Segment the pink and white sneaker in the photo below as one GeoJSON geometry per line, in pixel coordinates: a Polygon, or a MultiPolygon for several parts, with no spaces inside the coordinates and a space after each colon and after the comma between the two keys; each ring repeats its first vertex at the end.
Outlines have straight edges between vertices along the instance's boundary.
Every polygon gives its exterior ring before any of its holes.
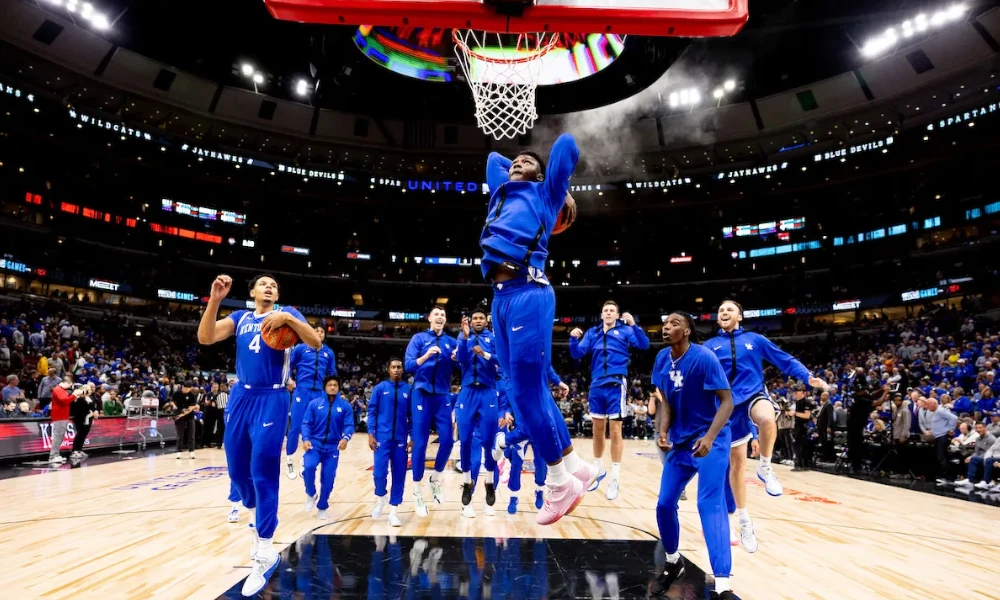
{"type": "Polygon", "coordinates": [[[572,474],[573,476],[583,484],[585,490],[590,491],[589,489],[594,483],[600,475],[600,470],[596,465],[589,463],[583,463],[585,465],[572,474]]]}
{"type": "Polygon", "coordinates": [[[512,467],[511,461],[504,456],[497,462],[497,467],[499,470],[499,483],[502,485],[507,485],[510,479],[512,467]]]}
{"type": "Polygon", "coordinates": [[[567,514],[571,513],[579,504],[586,492],[583,484],[577,477],[571,477],[563,484],[554,486],[548,484],[543,505],[537,514],[536,523],[540,525],[551,525],[567,514]]]}

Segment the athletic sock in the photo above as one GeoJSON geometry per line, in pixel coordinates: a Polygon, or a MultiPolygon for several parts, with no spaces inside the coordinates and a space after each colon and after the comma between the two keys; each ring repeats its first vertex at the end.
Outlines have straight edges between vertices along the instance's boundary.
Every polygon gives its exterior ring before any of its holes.
{"type": "Polygon", "coordinates": [[[256,508],[251,508],[253,509],[249,509],[250,515],[249,522],[250,526],[256,528],[256,508]]]}
{"type": "Polygon", "coordinates": [[[232,511],[239,511],[241,506],[239,503],[232,503],[231,508],[232,511]]]}
{"type": "Polygon", "coordinates": [[[717,594],[721,594],[726,591],[730,591],[729,577],[715,577],[715,591],[717,594]]]}
{"type": "Polygon", "coordinates": [[[679,561],[680,557],[679,551],[672,553],[666,553],[666,561],[671,564],[675,564],[679,561]]]}
{"type": "Polygon", "coordinates": [[[748,509],[744,508],[737,508],[735,514],[738,520],[741,525],[747,523],[752,522],[748,512],[748,509]]]}
{"type": "Polygon", "coordinates": [[[391,514],[395,515],[397,512],[397,506],[395,505],[391,505],[390,508],[390,514],[391,514]]]}
{"type": "Polygon", "coordinates": [[[260,538],[258,544],[258,551],[263,550],[268,550],[272,549],[272,538],[260,538]]]}
{"type": "Polygon", "coordinates": [[[564,461],[554,465],[548,465],[548,476],[546,480],[546,484],[555,486],[564,484],[569,478],[565,461],[564,461]]]}
{"type": "Polygon", "coordinates": [[[760,466],[770,466],[771,464],[771,457],[766,457],[762,455],[760,457],[760,466]]]}
{"type": "Polygon", "coordinates": [[[429,478],[432,483],[436,483],[438,482],[440,478],[441,472],[436,471],[432,471],[430,474],[429,478]]]}
{"type": "Polygon", "coordinates": [[[565,465],[566,471],[571,474],[574,474],[583,467],[585,463],[581,460],[574,450],[562,458],[563,460],[562,464],[565,465]]]}
{"type": "Polygon", "coordinates": [[[598,457],[594,459],[594,463],[597,467],[599,471],[602,467],[602,457],[598,457]]]}
{"type": "Polygon", "coordinates": [[[620,462],[616,463],[612,463],[612,479],[617,480],[619,479],[621,463],[620,462]]]}
{"type": "Polygon", "coordinates": [[[472,480],[471,471],[465,471],[463,475],[463,482],[466,484],[471,484],[472,480]]]}

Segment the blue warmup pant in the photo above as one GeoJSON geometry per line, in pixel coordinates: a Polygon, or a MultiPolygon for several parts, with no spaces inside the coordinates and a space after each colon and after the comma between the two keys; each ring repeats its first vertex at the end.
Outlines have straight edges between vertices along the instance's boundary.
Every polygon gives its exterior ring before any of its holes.
{"type": "Polygon", "coordinates": [[[412,455],[412,477],[414,482],[419,482],[423,479],[427,449],[429,442],[431,421],[435,421],[439,437],[439,447],[435,462],[435,471],[443,471],[450,456],[454,443],[452,431],[452,416],[447,394],[431,394],[423,390],[413,389],[411,399],[413,428],[411,438],[413,442],[412,455]]]}
{"type": "MultiPolygon", "coordinates": [[[[473,490],[475,489],[482,464],[484,453],[488,458],[492,462],[492,455],[491,450],[484,450],[478,435],[475,435],[469,444],[472,446],[470,454],[470,470],[473,490]]],[[[492,472],[492,482],[495,489],[499,482],[499,469],[495,469],[495,460],[492,472]]]]}
{"type": "Polygon", "coordinates": [[[732,489],[730,477],[731,475],[731,469],[727,465],[725,484],[725,497],[727,512],[729,514],[734,514],[737,509],[735,501],[735,497],[732,489]]]}
{"type": "Polygon", "coordinates": [[[326,398],[325,391],[306,388],[296,388],[292,394],[290,403],[288,432],[287,434],[286,455],[293,455],[297,449],[301,432],[302,423],[306,409],[311,401],[317,398],[326,398]]]}
{"type": "Polygon", "coordinates": [[[569,432],[561,413],[552,398],[548,385],[547,370],[551,361],[552,325],[555,315],[555,297],[551,286],[525,281],[511,281],[493,285],[495,290],[492,315],[498,360],[503,371],[510,379],[506,393],[511,404],[519,409],[520,424],[524,427],[537,454],[547,463],[552,464],[561,461],[564,451],[572,447],[569,432]]]}
{"type": "Polygon", "coordinates": [[[710,452],[704,458],[695,458],[690,448],[690,443],[678,444],[668,453],[661,479],[660,490],[656,510],[657,523],[664,550],[669,554],[678,552],[680,529],[678,515],[678,501],[683,490],[696,473],[699,475],[697,504],[714,577],[730,577],[732,567],[732,557],[729,534],[729,523],[725,503],[725,489],[731,439],[728,426],[717,437],[710,452]]]}
{"type": "MultiPolygon", "coordinates": [[[[518,492],[521,488],[521,478],[523,469],[524,459],[527,448],[528,442],[523,442],[517,445],[510,445],[505,449],[505,454],[511,462],[511,469],[510,478],[508,482],[508,489],[512,492],[518,492]]],[[[534,458],[534,481],[537,487],[544,486],[547,475],[547,464],[536,455],[534,458]]]]}
{"type": "MultiPolygon", "coordinates": [[[[368,575],[367,600],[375,600],[400,599],[403,595],[403,571],[402,550],[399,543],[391,542],[381,551],[376,547],[372,552],[368,575]]],[[[325,588],[315,588],[318,589],[328,589],[333,580],[332,578],[326,582],[325,588]]]]}
{"type": "Polygon", "coordinates": [[[463,472],[469,472],[471,468],[471,456],[481,448],[485,451],[485,467],[487,471],[493,471],[497,468],[491,452],[498,427],[498,399],[496,389],[482,386],[471,385],[462,388],[455,407],[455,415],[459,432],[461,465],[463,472]],[[473,443],[474,438],[481,440],[477,445],[473,443]]]}
{"type": "Polygon", "coordinates": [[[228,500],[233,503],[240,502],[241,498],[240,499],[239,493],[234,483],[231,480],[230,486],[230,490],[228,500]]]}
{"type": "Polygon", "coordinates": [[[322,465],[321,470],[319,497],[316,506],[319,510],[326,510],[329,506],[329,497],[333,489],[339,460],[339,449],[335,448],[319,450],[315,448],[308,450],[303,457],[303,476],[306,494],[311,497],[315,497],[317,493],[315,484],[317,467],[322,465]]]}
{"type": "Polygon", "coordinates": [[[392,474],[392,486],[389,501],[390,505],[397,506],[402,503],[405,483],[405,475],[407,468],[407,460],[406,441],[388,440],[377,445],[374,456],[374,468],[373,473],[376,497],[384,497],[387,492],[387,482],[390,466],[392,474]]]}
{"type": "Polygon", "coordinates": [[[276,389],[247,390],[244,385],[234,385],[227,406],[224,446],[230,478],[246,508],[256,510],[256,527],[261,538],[271,539],[278,524],[277,516],[282,444],[288,409],[288,392],[284,388],[276,389]]]}

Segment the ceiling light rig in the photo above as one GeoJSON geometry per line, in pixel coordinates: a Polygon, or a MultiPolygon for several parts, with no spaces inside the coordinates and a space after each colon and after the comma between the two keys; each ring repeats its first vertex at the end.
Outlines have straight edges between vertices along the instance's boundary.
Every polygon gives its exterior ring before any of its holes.
{"type": "Polygon", "coordinates": [[[902,39],[907,40],[912,38],[918,34],[922,34],[932,29],[936,29],[963,19],[967,11],[967,7],[963,4],[955,4],[948,8],[940,10],[931,15],[921,13],[897,26],[890,27],[881,34],[870,39],[861,47],[861,54],[867,58],[872,58],[883,54],[891,49],[902,39]]]}
{"type": "Polygon", "coordinates": [[[74,21],[76,21],[78,17],[84,21],[89,23],[94,29],[102,31],[110,29],[111,25],[110,21],[104,13],[96,9],[92,3],[78,0],[47,0],[47,3],[56,7],[64,7],[74,21]]]}
{"type": "Polygon", "coordinates": [[[254,91],[259,93],[258,86],[263,85],[266,79],[265,74],[262,72],[257,70],[251,63],[243,62],[239,68],[239,72],[253,83],[254,91]]]}
{"type": "MultiPolygon", "coordinates": [[[[701,90],[695,87],[690,87],[670,93],[667,99],[669,107],[675,109],[681,108],[688,109],[694,109],[700,104],[704,97],[705,93],[701,90]]],[[[737,80],[730,78],[719,85],[715,87],[711,95],[717,102],[716,106],[720,105],[725,96],[735,91],[737,87],[737,80]]]]}

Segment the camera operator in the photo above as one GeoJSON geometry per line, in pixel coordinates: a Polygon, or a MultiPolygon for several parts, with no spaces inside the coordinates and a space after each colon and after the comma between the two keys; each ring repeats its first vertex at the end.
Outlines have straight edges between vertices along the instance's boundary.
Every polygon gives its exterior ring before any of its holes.
{"type": "Polygon", "coordinates": [[[781,463],[786,465],[793,464],[794,455],[793,448],[794,406],[787,398],[778,398],[776,402],[778,406],[778,415],[776,418],[776,423],[778,431],[778,436],[776,444],[778,449],[781,453],[782,459],[781,463]]]}
{"type": "Polygon", "coordinates": [[[810,433],[809,426],[812,419],[812,410],[816,407],[813,398],[806,395],[805,388],[800,386],[795,393],[794,420],[794,435],[796,450],[796,464],[792,471],[808,471],[811,463],[811,444],[809,438],[810,433]]]}
{"type": "Polygon", "coordinates": [[[188,449],[190,459],[195,459],[195,413],[199,411],[198,398],[198,393],[192,381],[185,381],[179,391],[175,393],[173,400],[179,411],[174,419],[177,435],[177,459],[182,459],[185,445],[188,449]]]}
{"type": "Polygon", "coordinates": [[[880,402],[887,390],[876,381],[871,382],[875,388],[871,388],[862,367],[857,367],[846,383],[846,387],[853,400],[849,410],[847,431],[848,449],[852,473],[859,472],[865,455],[864,434],[872,409],[873,401],[880,402]]]}

